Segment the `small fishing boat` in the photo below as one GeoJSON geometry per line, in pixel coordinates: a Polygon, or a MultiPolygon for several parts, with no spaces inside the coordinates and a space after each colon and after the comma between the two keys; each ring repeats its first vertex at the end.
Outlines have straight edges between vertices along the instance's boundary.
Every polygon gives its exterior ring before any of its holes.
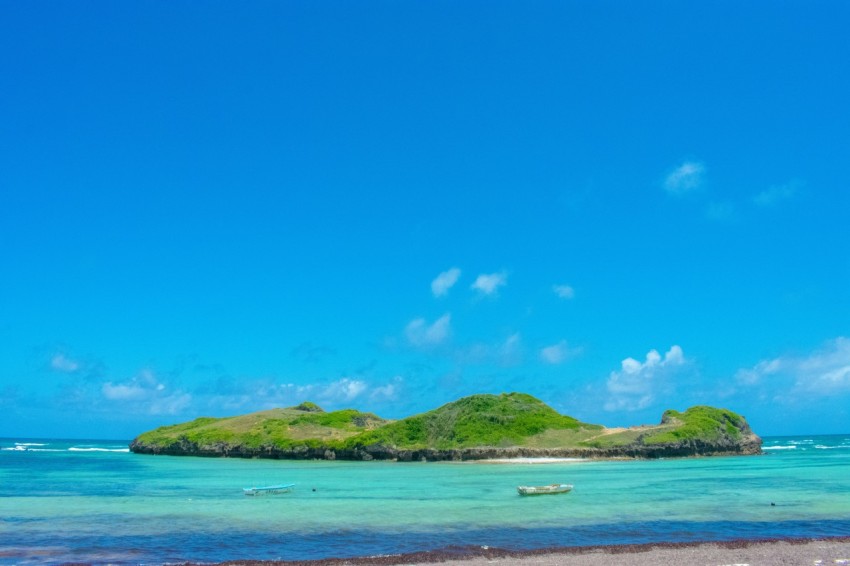
{"type": "Polygon", "coordinates": [[[566,493],[572,490],[573,486],[569,484],[550,484],[552,485],[538,486],[518,486],[517,490],[520,495],[534,495],[551,494],[566,493]]]}
{"type": "Polygon", "coordinates": [[[243,488],[244,494],[249,496],[277,494],[290,492],[295,484],[287,484],[275,485],[259,487],[243,488]]]}

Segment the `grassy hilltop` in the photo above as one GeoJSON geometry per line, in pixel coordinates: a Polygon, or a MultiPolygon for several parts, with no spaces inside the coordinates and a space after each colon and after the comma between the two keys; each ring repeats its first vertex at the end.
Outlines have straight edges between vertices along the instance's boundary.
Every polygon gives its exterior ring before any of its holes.
{"type": "Polygon", "coordinates": [[[471,448],[484,446],[495,447],[508,447],[530,445],[540,442],[547,432],[560,437],[567,444],[590,432],[601,430],[600,426],[583,423],[571,417],[562,415],[532,396],[520,393],[498,395],[475,395],[461,399],[420,415],[406,418],[366,432],[350,439],[347,446],[366,446],[377,444],[404,449],[432,449],[445,450],[471,448]]]}
{"type": "Polygon", "coordinates": [[[364,413],[351,409],[330,412],[326,412],[314,403],[305,402],[295,407],[273,409],[240,416],[221,418],[202,417],[182,424],[161,427],[140,435],[134,442],[147,446],[165,449],[177,443],[196,445],[201,449],[206,446],[241,447],[252,449],[262,449],[266,447],[286,448],[330,446],[337,446],[346,439],[385,425],[390,422],[370,413],[364,413]]]}
{"type": "Polygon", "coordinates": [[[372,414],[349,409],[327,413],[309,401],[292,408],[276,409],[228,418],[203,418],[146,432],[133,441],[130,448],[137,453],[301,459],[305,458],[344,459],[451,460],[527,456],[646,457],[758,453],[762,442],[751,431],[744,418],[728,410],[702,406],[693,407],[684,412],[666,411],[659,425],[619,429],[610,429],[562,415],[538,399],[523,393],[497,395],[473,395],[424,413],[396,421],[389,421],[372,414]]]}

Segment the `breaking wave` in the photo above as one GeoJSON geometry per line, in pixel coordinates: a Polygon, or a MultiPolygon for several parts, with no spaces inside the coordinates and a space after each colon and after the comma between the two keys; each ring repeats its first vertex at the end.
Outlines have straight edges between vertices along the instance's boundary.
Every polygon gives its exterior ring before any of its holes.
{"type": "Polygon", "coordinates": [[[129,448],[108,448],[86,447],[70,447],[67,451],[78,452],[130,452],[129,448]]]}

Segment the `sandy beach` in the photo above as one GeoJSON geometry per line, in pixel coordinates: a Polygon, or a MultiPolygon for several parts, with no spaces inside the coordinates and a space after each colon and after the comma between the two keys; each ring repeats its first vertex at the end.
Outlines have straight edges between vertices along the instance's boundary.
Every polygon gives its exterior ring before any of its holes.
{"type": "Polygon", "coordinates": [[[804,539],[714,542],[710,543],[662,543],[656,544],[558,548],[524,552],[515,552],[492,548],[464,549],[462,553],[442,551],[351,559],[331,559],[314,561],[278,562],[270,561],[234,561],[221,563],[230,566],[317,566],[422,565],[438,563],[462,566],[507,565],[532,566],[596,566],[601,565],[656,566],[662,565],[693,566],[805,566],[850,565],[850,537],[835,537],[826,539],[804,539]]]}

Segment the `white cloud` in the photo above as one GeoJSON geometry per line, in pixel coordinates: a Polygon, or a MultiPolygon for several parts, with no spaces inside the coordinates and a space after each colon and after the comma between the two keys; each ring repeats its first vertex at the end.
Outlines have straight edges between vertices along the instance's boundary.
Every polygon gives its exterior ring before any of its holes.
{"type": "Polygon", "coordinates": [[[487,274],[480,274],[471,286],[471,288],[484,295],[494,295],[498,294],[498,288],[507,284],[507,274],[503,272],[487,274]]]}
{"type": "Polygon", "coordinates": [[[120,401],[129,400],[138,400],[143,399],[148,396],[150,391],[136,384],[132,383],[123,383],[115,384],[111,382],[106,382],[102,387],[103,396],[110,400],[116,400],[120,401]]]}
{"type": "Polygon", "coordinates": [[[705,166],[700,162],[690,161],[686,161],[667,175],[664,181],[664,188],[669,194],[680,195],[696,190],[702,185],[705,172],[705,166]]]}
{"type": "Polygon", "coordinates": [[[132,412],[154,414],[177,414],[184,410],[191,404],[192,398],[190,394],[180,391],[169,391],[166,385],[158,381],[151,370],[143,370],[133,379],[122,383],[106,382],[101,387],[101,394],[108,400],[121,405],[126,411],[129,406],[132,412]]]}
{"type": "Polygon", "coordinates": [[[370,392],[370,400],[379,402],[397,400],[404,382],[403,377],[397,376],[389,383],[376,387],[370,392]]]}
{"type": "Polygon", "coordinates": [[[540,353],[540,357],[544,362],[555,365],[560,364],[569,359],[581,353],[582,349],[580,348],[570,348],[565,340],[562,340],[555,344],[541,348],[540,353]]]}
{"type": "Polygon", "coordinates": [[[573,299],[575,295],[573,287],[566,285],[554,285],[553,288],[554,293],[561,299],[573,299]]]}
{"type": "Polygon", "coordinates": [[[323,395],[326,388],[332,388],[334,384],[323,386],[312,384],[301,385],[290,383],[277,383],[267,380],[259,380],[251,382],[240,381],[237,388],[212,395],[207,400],[207,404],[213,411],[226,410],[227,412],[252,411],[295,405],[304,401],[317,401],[323,398],[327,399],[330,395],[323,395]]]}
{"type": "Polygon", "coordinates": [[[754,386],[762,384],[768,379],[781,385],[790,388],[794,395],[805,395],[811,397],[822,397],[850,391],[850,338],[839,337],[826,343],[824,347],[807,356],[784,356],[768,360],[763,360],[750,369],[740,369],[735,376],[739,384],[747,386],[754,386]]]}
{"type": "Polygon", "coordinates": [[[764,377],[775,374],[781,370],[783,365],[780,359],[766,360],[761,361],[751,369],[740,369],[736,374],[736,380],[743,385],[754,385],[760,383],[764,377]]]}
{"type": "Polygon", "coordinates": [[[68,357],[62,353],[56,353],[51,360],[51,368],[57,371],[65,373],[73,373],[80,369],[80,363],[68,357]]]}
{"type": "Polygon", "coordinates": [[[334,410],[341,405],[346,405],[361,402],[365,399],[377,403],[395,400],[401,393],[404,381],[402,377],[398,376],[385,383],[373,384],[358,377],[344,377],[334,381],[302,384],[288,383],[277,383],[271,380],[258,380],[250,382],[240,380],[236,389],[211,395],[205,399],[205,406],[213,411],[246,412],[296,405],[305,401],[314,401],[327,410],[334,410]]]}
{"type": "Polygon", "coordinates": [[[678,345],[673,345],[663,358],[657,350],[653,349],[647,353],[645,361],[641,362],[630,357],[622,361],[620,371],[612,371],[606,384],[609,396],[604,408],[609,411],[642,409],[648,406],[654,401],[659,388],[664,387],[671,372],[687,363],[682,350],[678,345]]]}
{"type": "Polygon", "coordinates": [[[430,325],[422,318],[415,319],[408,324],[405,330],[408,341],[413,345],[419,347],[429,347],[439,345],[447,339],[451,330],[450,326],[451,316],[448,312],[430,325]]]}
{"type": "Polygon", "coordinates": [[[334,403],[353,401],[366,391],[368,387],[364,381],[356,379],[347,378],[343,378],[325,386],[319,394],[319,400],[334,403]]]}
{"type": "Polygon", "coordinates": [[[336,405],[353,402],[357,400],[366,398],[374,402],[383,402],[397,399],[404,382],[403,377],[397,376],[388,382],[383,384],[374,386],[359,378],[345,377],[327,384],[295,385],[289,384],[285,386],[287,396],[291,399],[289,403],[296,403],[306,400],[313,399],[322,404],[336,405]],[[291,396],[297,394],[297,398],[291,396]]]}
{"type": "Polygon", "coordinates": [[[192,403],[192,396],[187,393],[178,391],[171,394],[155,398],[150,404],[148,409],[151,414],[158,415],[174,415],[179,414],[186,410],[192,403]]]}
{"type": "Polygon", "coordinates": [[[772,206],[782,201],[790,199],[797,193],[798,189],[802,186],[802,182],[795,180],[783,185],[773,186],[768,189],[757,194],[753,199],[756,205],[764,207],[772,206]]]}
{"type": "Polygon", "coordinates": [[[459,278],[461,273],[460,268],[452,268],[447,271],[440,273],[431,283],[431,289],[434,296],[438,297],[446,295],[451,287],[455,285],[459,278]]]}

